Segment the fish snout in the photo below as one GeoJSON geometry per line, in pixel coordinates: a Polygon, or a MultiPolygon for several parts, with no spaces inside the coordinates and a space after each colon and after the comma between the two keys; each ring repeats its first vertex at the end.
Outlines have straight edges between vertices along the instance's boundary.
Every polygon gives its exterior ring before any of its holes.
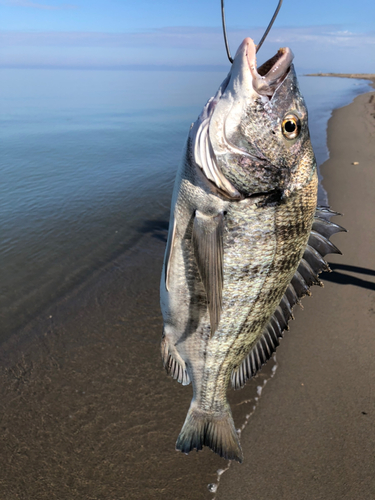
{"type": "Polygon", "coordinates": [[[243,40],[236,53],[233,64],[233,69],[245,71],[246,65],[250,71],[253,89],[260,95],[267,96],[271,98],[275,90],[285,77],[292,63],[294,56],[291,50],[287,47],[278,49],[277,54],[257,68],[256,51],[256,46],[254,41],[248,37],[243,40]]]}

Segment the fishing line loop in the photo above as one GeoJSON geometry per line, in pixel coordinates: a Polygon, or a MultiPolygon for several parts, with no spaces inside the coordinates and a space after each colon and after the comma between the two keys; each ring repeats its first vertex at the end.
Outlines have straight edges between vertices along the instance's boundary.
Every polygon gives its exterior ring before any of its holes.
{"type": "MultiPolygon", "coordinates": [[[[255,48],[257,53],[264,42],[278,14],[282,4],[283,0],[279,0],[278,4],[271,20],[260,41],[255,48]]],[[[225,19],[224,4],[224,0],[221,0],[222,25],[225,45],[228,58],[231,63],[233,63],[233,59],[230,52],[227,36],[225,19]]]]}

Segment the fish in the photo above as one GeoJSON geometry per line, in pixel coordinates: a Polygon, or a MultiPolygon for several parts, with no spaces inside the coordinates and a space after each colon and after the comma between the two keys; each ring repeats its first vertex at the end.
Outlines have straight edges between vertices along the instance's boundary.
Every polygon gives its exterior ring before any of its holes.
{"type": "Polygon", "coordinates": [[[239,390],[254,376],[274,353],[293,315],[292,310],[302,297],[310,294],[311,285],[322,285],[318,275],[330,269],[324,258],[327,253],[341,253],[329,239],[332,234],[346,230],[329,220],[336,213],[328,207],[317,206],[318,175],[316,162],[310,139],[306,106],[300,91],[293,63],[293,52],[288,48],[280,48],[276,55],[257,68],[256,46],[251,38],[246,38],[239,47],[228,75],[190,129],[177,173],[172,197],[170,222],[160,287],[160,298],[163,321],[161,348],[163,363],[167,373],[183,385],[193,384],[193,397],[184,423],[176,443],[176,449],[184,453],[207,446],[223,458],[242,462],[243,456],[227,396],[228,385],[239,390]]]}

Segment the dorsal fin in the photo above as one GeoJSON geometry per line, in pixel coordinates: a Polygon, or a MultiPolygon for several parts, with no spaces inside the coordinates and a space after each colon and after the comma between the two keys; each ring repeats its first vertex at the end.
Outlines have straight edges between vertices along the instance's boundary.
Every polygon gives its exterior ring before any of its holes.
{"type": "Polygon", "coordinates": [[[206,293],[209,313],[210,317],[211,337],[216,330],[220,320],[222,304],[223,268],[223,221],[224,217],[222,212],[214,216],[208,216],[196,210],[193,224],[192,241],[196,260],[200,276],[202,280],[206,293]]]}
{"type": "Polygon", "coordinates": [[[261,336],[241,363],[232,373],[231,379],[233,388],[238,389],[242,388],[248,379],[254,376],[265,362],[272,356],[279,344],[279,339],[283,337],[284,330],[288,328],[288,321],[293,318],[292,311],[295,304],[300,302],[300,299],[306,295],[310,295],[310,287],[315,284],[324,286],[317,276],[323,271],[330,271],[329,264],[322,258],[328,253],[342,253],[328,240],[332,234],[346,230],[340,226],[331,222],[329,218],[334,215],[341,215],[325,207],[317,207],[312,228],[306,249],[294,276],[284,294],[279,305],[270,319],[261,336]]]}

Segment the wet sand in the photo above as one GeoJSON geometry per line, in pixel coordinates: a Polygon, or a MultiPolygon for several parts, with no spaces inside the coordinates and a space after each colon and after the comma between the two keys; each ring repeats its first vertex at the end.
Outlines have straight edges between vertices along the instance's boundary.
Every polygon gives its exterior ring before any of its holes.
{"type": "MultiPolygon", "coordinates": [[[[8,500],[19,499],[170,499],[212,499],[207,485],[216,483],[218,469],[226,467],[227,463],[209,450],[187,456],[175,451],[175,442],[186,415],[192,394],[191,386],[183,387],[166,375],[162,366],[159,348],[162,326],[159,304],[159,279],[165,245],[167,221],[160,221],[153,225],[147,224],[147,231],[133,248],[109,264],[69,296],[58,302],[0,349],[0,399],[1,403],[0,466],[0,498],[8,500]]],[[[231,393],[233,413],[239,428],[253,410],[258,385],[263,385],[273,374],[274,363],[272,359],[264,371],[242,391],[231,393]]]]}
{"type": "Polygon", "coordinates": [[[174,451],[174,444],[185,417],[191,397],[191,387],[184,387],[167,377],[161,365],[159,346],[162,322],[159,307],[159,278],[165,242],[167,220],[151,225],[133,248],[112,262],[68,296],[58,302],[0,349],[0,395],[1,407],[0,498],[7,499],[213,499],[257,499],[371,499],[375,497],[374,459],[375,315],[375,224],[374,220],[375,96],[367,94],[358,97],[350,106],[335,111],[329,125],[329,148],[332,156],[323,168],[324,182],[332,207],[346,215],[338,220],[350,233],[335,235],[334,240],[345,255],[330,258],[334,272],[324,276],[325,289],[314,288],[312,297],[304,300],[305,311],[296,310],[296,319],[277,352],[277,361],[271,360],[256,378],[240,391],[231,391],[230,396],[236,427],[243,428],[241,438],[245,458],[242,466],[235,463],[222,475],[216,496],[209,492],[215,490],[218,469],[225,469],[229,464],[207,449],[187,456],[174,451]]]}

